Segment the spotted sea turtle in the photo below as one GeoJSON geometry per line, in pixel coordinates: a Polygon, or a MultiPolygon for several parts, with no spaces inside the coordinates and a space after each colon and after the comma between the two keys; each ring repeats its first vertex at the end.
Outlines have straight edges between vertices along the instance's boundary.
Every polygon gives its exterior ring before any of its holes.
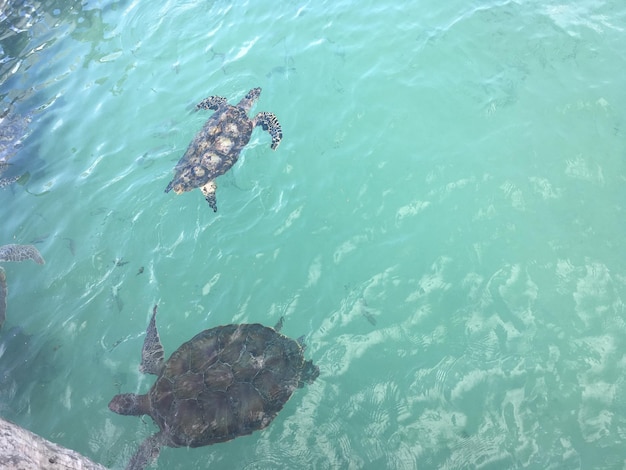
{"type": "MultiPolygon", "coordinates": [[[[25,245],[10,244],[6,245],[0,246],[0,262],[5,261],[22,261],[30,258],[38,264],[44,264],[45,262],[43,258],[35,246],[31,245],[25,245]]],[[[1,329],[6,317],[7,301],[7,293],[6,274],[3,268],[0,265],[0,327],[1,329]]]]}
{"type": "Polygon", "coordinates": [[[213,211],[217,211],[215,192],[217,187],[215,178],[227,172],[236,162],[243,147],[249,142],[253,129],[259,125],[270,133],[272,139],[271,148],[275,150],[283,137],[281,127],[275,115],[268,112],[260,112],[251,120],[247,114],[260,95],[262,88],[252,88],[236,106],[230,105],[224,97],[212,96],[199,103],[196,109],[214,110],[215,112],[196,135],[175,167],[175,176],[165,189],[166,193],[172,190],[179,194],[199,187],[213,211]]]}
{"type": "Polygon", "coordinates": [[[160,446],[181,447],[199,447],[227,441],[267,427],[296,389],[314,381],[319,374],[319,368],[309,360],[304,360],[302,339],[296,341],[279,333],[283,319],[273,328],[258,324],[232,324],[203,331],[181,346],[165,361],[155,321],[157,309],[155,305],[144,341],[140,371],[159,376],[148,393],[143,395],[128,393],[116,395],[109,404],[110,410],[123,415],[149,415],[159,428],[158,432],[146,439],[132,457],[126,469],[141,470],[159,456],[160,446]]]}

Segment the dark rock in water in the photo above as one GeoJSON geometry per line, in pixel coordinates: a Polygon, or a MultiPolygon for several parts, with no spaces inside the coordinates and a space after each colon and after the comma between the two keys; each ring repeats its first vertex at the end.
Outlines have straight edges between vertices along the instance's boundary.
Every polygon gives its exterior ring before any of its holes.
{"type": "Polygon", "coordinates": [[[43,438],[11,422],[0,418],[0,468],[5,469],[36,470],[46,469],[83,470],[107,470],[104,466],[93,462],[75,451],[62,447],[43,438]]]}

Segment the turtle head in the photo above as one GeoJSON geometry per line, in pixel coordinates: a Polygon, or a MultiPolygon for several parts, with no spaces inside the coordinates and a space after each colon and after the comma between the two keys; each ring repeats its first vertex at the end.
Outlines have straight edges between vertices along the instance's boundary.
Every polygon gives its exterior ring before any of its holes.
{"type": "Polygon", "coordinates": [[[253,105],[259,97],[261,93],[261,88],[257,87],[250,90],[245,96],[238,104],[238,106],[246,110],[246,112],[250,110],[253,105]]]}
{"type": "Polygon", "coordinates": [[[123,415],[132,415],[137,416],[147,414],[149,414],[150,406],[148,395],[139,395],[131,393],[127,393],[123,394],[119,394],[113,397],[108,406],[111,411],[123,415]]]}

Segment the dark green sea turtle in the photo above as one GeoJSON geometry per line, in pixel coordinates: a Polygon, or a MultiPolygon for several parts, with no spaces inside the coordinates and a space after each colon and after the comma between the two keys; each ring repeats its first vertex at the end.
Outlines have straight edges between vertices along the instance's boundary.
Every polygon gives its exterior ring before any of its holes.
{"type": "Polygon", "coordinates": [[[157,308],[155,305],[143,345],[140,371],[155,374],[158,378],[148,393],[143,395],[129,393],[116,395],[109,404],[110,410],[123,415],[150,415],[160,430],[147,438],[132,457],[126,469],[141,470],[157,457],[161,446],[180,447],[199,447],[230,440],[267,427],[296,389],[314,381],[319,374],[319,369],[309,360],[304,360],[302,340],[295,341],[279,333],[283,318],[273,329],[259,324],[234,324],[217,327],[203,331],[181,346],[165,361],[155,321],[157,308]]]}
{"type": "Polygon", "coordinates": [[[228,104],[225,97],[213,96],[207,98],[197,105],[197,109],[214,110],[215,112],[196,135],[175,167],[175,176],[165,189],[166,193],[172,190],[178,194],[197,188],[201,189],[211,208],[217,212],[215,193],[217,186],[214,179],[227,172],[236,162],[243,147],[249,142],[253,129],[259,125],[270,133],[272,140],[271,148],[275,150],[283,137],[281,127],[275,115],[268,112],[260,112],[251,120],[247,114],[260,95],[262,88],[254,88],[235,106],[228,104]]]}
{"type": "MultiPolygon", "coordinates": [[[[5,261],[13,261],[17,262],[29,259],[31,259],[39,264],[44,264],[45,262],[43,258],[35,246],[31,245],[22,245],[10,244],[8,245],[0,246],[0,262],[5,261]]],[[[3,268],[0,265],[0,327],[1,329],[6,317],[7,299],[7,293],[6,274],[3,268]]]]}

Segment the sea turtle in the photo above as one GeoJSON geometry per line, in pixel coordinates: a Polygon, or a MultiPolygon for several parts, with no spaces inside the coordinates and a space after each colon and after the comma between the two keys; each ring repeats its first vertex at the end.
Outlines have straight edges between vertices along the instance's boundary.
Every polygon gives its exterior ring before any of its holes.
{"type": "MultiPolygon", "coordinates": [[[[38,264],[44,264],[45,262],[43,258],[35,246],[31,245],[25,245],[10,244],[6,245],[0,246],[0,261],[22,261],[30,258],[38,264]]],[[[6,273],[0,265],[0,329],[6,319],[7,297],[6,273]]]]}
{"type": "Polygon", "coordinates": [[[243,147],[249,142],[253,129],[259,125],[270,133],[272,139],[271,148],[275,150],[283,137],[281,127],[275,115],[268,112],[260,112],[251,120],[247,114],[260,95],[262,88],[252,88],[236,106],[229,105],[225,97],[213,96],[205,99],[197,105],[197,109],[214,110],[215,112],[196,135],[175,167],[175,176],[165,189],[166,193],[172,190],[179,194],[199,187],[213,211],[217,211],[215,193],[217,186],[214,179],[228,171],[236,162],[243,147]]]}
{"type": "Polygon", "coordinates": [[[304,359],[302,338],[296,341],[279,333],[283,319],[273,328],[258,324],[232,324],[203,331],[179,347],[166,362],[155,323],[157,306],[155,306],[145,337],[140,368],[141,372],[155,374],[158,378],[148,393],[143,395],[128,393],[116,395],[109,404],[110,410],[123,415],[149,415],[159,428],[158,432],[146,439],[132,457],[126,469],[141,470],[158,456],[161,445],[173,447],[198,447],[230,440],[267,427],[296,389],[314,381],[319,374],[319,368],[310,361],[304,359]]]}

